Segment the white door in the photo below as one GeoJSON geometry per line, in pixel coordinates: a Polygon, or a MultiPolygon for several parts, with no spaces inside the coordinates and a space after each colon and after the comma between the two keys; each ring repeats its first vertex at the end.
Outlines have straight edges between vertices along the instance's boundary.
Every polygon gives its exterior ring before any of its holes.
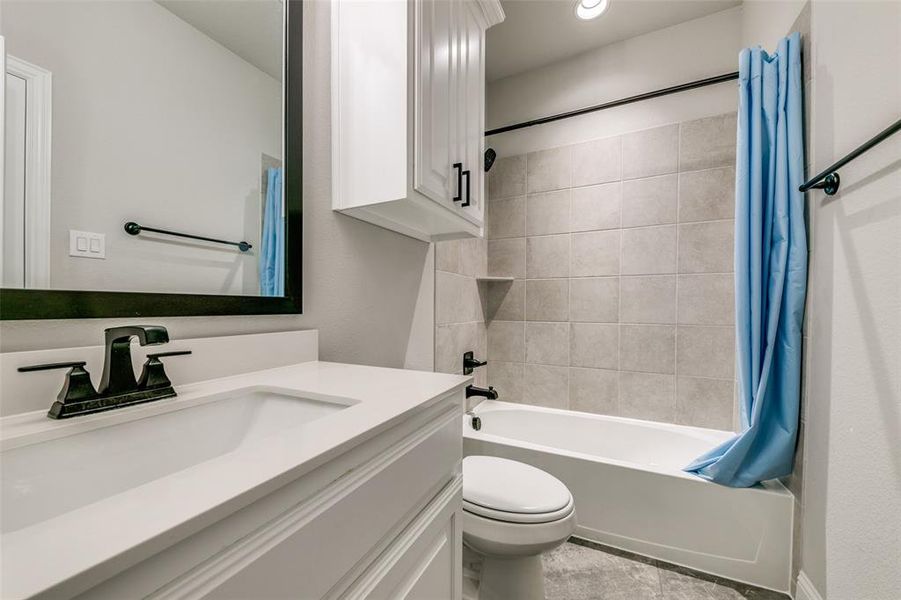
{"type": "Polygon", "coordinates": [[[0,261],[0,284],[4,287],[27,288],[50,288],[50,182],[52,77],[49,71],[10,55],[3,55],[4,75],[2,90],[5,130],[3,152],[3,200],[0,212],[0,246],[2,257],[0,261]]]}
{"type": "Polygon", "coordinates": [[[25,167],[26,138],[25,134],[26,112],[26,80],[6,72],[5,77],[5,109],[4,184],[2,210],[2,265],[2,287],[23,288],[25,284],[25,167]]]}
{"type": "Polygon", "coordinates": [[[456,91],[456,26],[454,14],[457,8],[457,2],[428,0],[414,1],[416,37],[418,48],[416,52],[414,146],[414,188],[423,195],[446,206],[451,206],[458,191],[459,168],[454,168],[454,163],[462,163],[462,156],[457,156],[456,127],[455,121],[457,98],[456,91]]]}

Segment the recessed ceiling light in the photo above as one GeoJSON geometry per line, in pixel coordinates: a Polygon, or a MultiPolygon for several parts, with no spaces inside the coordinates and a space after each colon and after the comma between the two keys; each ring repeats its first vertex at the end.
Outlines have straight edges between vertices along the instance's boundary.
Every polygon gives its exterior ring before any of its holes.
{"type": "Polygon", "coordinates": [[[582,20],[589,20],[597,18],[606,11],[609,5],[609,0],[580,0],[576,3],[575,12],[576,16],[582,20]]]}

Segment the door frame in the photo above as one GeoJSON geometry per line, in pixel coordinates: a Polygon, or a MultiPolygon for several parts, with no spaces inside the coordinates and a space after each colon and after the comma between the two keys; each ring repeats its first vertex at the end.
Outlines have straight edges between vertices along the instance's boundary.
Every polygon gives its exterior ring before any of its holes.
{"type": "Polygon", "coordinates": [[[26,84],[25,163],[26,167],[25,182],[25,289],[45,289],[50,287],[50,247],[52,123],[52,72],[7,53],[5,57],[4,77],[8,74],[24,79],[26,84]]]}

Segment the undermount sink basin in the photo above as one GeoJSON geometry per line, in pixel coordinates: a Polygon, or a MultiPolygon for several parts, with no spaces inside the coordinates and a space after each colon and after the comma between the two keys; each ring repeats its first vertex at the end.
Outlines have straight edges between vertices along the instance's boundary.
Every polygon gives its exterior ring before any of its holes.
{"type": "Polygon", "coordinates": [[[317,420],[349,407],[354,402],[340,398],[316,399],[284,390],[258,386],[231,391],[202,399],[188,407],[172,406],[170,410],[64,437],[4,451],[0,457],[2,476],[0,532],[9,533],[55,517],[141,485],[235,451],[273,434],[317,420]]]}

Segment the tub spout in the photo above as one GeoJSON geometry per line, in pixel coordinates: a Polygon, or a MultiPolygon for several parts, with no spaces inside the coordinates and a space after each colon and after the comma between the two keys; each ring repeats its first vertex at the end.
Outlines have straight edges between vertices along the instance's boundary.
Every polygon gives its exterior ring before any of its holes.
{"type": "Polygon", "coordinates": [[[487,389],[469,385],[466,389],[466,398],[477,396],[484,397],[488,399],[495,400],[498,398],[498,393],[491,385],[487,389]]]}

